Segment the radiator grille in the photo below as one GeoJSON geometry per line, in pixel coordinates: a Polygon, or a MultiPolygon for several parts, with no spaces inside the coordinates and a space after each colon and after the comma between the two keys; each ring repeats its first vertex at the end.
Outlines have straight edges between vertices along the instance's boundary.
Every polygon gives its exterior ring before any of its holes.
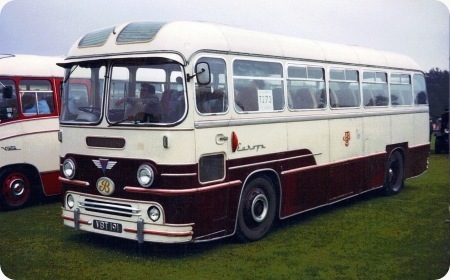
{"type": "Polygon", "coordinates": [[[91,199],[86,199],[79,203],[79,207],[84,209],[89,212],[93,212],[106,214],[124,217],[141,216],[141,210],[132,206],[133,205],[111,202],[107,202],[99,200],[91,199]]]}

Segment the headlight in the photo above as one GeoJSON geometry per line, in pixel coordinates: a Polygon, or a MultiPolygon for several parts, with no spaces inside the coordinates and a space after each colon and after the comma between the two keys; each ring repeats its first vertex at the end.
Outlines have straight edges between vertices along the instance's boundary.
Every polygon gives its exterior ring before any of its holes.
{"type": "Polygon", "coordinates": [[[150,219],[154,222],[156,222],[160,217],[160,211],[157,207],[153,206],[152,206],[148,209],[147,213],[150,219]]]}
{"type": "Polygon", "coordinates": [[[71,159],[66,159],[63,163],[62,169],[64,176],[68,179],[72,179],[75,175],[75,164],[73,160],[71,159]]]}
{"type": "Polygon", "coordinates": [[[67,202],[67,206],[71,209],[74,207],[75,203],[73,196],[70,193],[67,197],[66,202],[67,202]]]}
{"type": "Polygon", "coordinates": [[[154,177],[154,172],[152,168],[148,165],[147,164],[143,164],[138,168],[137,175],[137,179],[140,185],[144,187],[148,187],[153,183],[154,177]]]}

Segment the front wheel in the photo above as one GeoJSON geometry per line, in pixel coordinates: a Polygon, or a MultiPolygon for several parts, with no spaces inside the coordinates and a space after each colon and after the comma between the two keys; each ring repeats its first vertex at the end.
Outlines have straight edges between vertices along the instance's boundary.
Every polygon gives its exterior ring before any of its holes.
{"type": "Polygon", "coordinates": [[[7,210],[17,209],[23,207],[30,200],[31,194],[31,186],[30,181],[27,175],[23,173],[10,170],[5,170],[0,176],[1,189],[0,198],[0,208],[7,210]]]}
{"type": "Polygon", "coordinates": [[[394,195],[400,192],[403,187],[404,183],[404,163],[402,155],[398,151],[394,151],[389,158],[385,176],[384,191],[385,195],[394,195]]]}
{"type": "Polygon", "coordinates": [[[237,234],[240,239],[245,242],[258,240],[265,236],[270,229],[274,221],[277,203],[276,200],[276,194],[272,183],[266,177],[259,177],[246,184],[241,199],[238,212],[238,217],[237,234]]]}

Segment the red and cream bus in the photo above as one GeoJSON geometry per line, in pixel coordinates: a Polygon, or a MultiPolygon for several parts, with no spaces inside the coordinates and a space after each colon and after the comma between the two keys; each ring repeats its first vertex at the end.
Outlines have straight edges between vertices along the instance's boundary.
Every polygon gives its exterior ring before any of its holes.
{"type": "Polygon", "coordinates": [[[32,199],[37,198],[43,194],[49,196],[62,193],[58,178],[59,172],[59,163],[58,158],[59,150],[58,133],[59,129],[60,91],[64,71],[55,64],[63,59],[56,57],[48,57],[29,55],[0,55],[0,185],[0,209],[13,209],[23,207],[32,199]]]}
{"type": "Polygon", "coordinates": [[[62,216],[65,225],[80,230],[146,242],[176,243],[205,241],[236,235],[245,241],[255,241],[265,236],[276,219],[283,219],[379,188],[389,195],[397,194],[404,186],[404,180],[426,171],[429,152],[429,114],[424,74],[413,60],[403,55],[352,46],[345,46],[280,36],[214,24],[181,21],[167,23],[135,22],[94,31],[80,38],[70,50],[67,58],[61,64],[66,70],[59,138],[61,142],[60,150],[61,180],[63,189],[62,216]],[[88,73],[90,81],[88,99],[81,105],[72,95],[71,79],[86,78],[88,73]]]}

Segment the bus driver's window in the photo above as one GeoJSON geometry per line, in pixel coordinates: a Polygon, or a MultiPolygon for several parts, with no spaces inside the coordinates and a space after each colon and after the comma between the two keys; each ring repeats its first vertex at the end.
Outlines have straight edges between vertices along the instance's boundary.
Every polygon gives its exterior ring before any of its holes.
{"type": "Polygon", "coordinates": [[[210,84],[206,85],[196,85],[196,103],[197,109],[200,114],[219,114],[227,112],[228,108],[228,92],[227,88],[226,65],[224,59],[214,58],[205,58],[198,59],[198,62],[206,62],[209,64],[211,72],[211,80],[210,84]]]}
{"type": "Polygon", "coordinates": [[[18,117],[18,107],[16,91],[16,87],[14,81],[9,79],[7,80],[0,80],[0,122],[7,120],[11,120],[18,117]],[[11,87],[11,92],[7,93],[6,87],[11,87]]]}

